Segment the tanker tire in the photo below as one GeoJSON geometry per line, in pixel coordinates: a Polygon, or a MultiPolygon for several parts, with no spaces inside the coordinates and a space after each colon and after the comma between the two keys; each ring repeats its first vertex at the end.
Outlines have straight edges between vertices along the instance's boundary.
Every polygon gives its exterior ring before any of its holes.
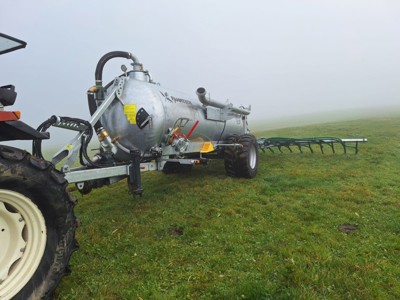
{"type": "Polygon", "coordinates": [[[228,176],[234,177],[253,178],[257,175],[258,165],[258,145],[256,139],[253,135],[249,134],[244,134],[238,137],[234,136],[228,139],[227,143],[237,143],[242,145],[242,147],[227,147],[225,150],[225,169],[228,176]]]}
{"type": "Polygon", "coordinates": [[[0,145],[0,243],[3,247],[0,252],[0,299],[52,299],[55,290],[63,276],[69,273],[68,263],[71,255],[78,247],[75,237],[75,232],[77,221],[73,212],[74,200],[66,191],[67,183],[63,174],[57,171],[51,163],[37,158],[22,150],[11,147],[0,145]]]}
{"type": "MultiPolygon", "coordinates": [[[[231,177],[237,177],[236,160],[236,149],[233,147],[226,147],[224,150],[224,163],[226,174],[231,177]]],[[[237,135],[233,135],[227,138],[226,143],[228,144],[236,144],[238,140],[238,136],[237,135]]]]}
{"type": "Polygon", "coordinates": [[[258,146],[256,138],[250,134],[244,134],[239,137],[238,142],[242,147],[238,149],[237,156],[236,164],[237,176],[245,178],[253,178],[257,175],[258,165],[258,146]]]}

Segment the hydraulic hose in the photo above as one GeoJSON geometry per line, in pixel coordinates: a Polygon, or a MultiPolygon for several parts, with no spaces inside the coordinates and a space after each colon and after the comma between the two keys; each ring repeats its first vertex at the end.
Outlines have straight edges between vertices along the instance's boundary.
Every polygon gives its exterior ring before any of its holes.
{"type": "MultiPolygon", "coordinates": [[[[76,124],[77,126],[82,125],[86,126],[86,129],[83,134],[81,140],[81,144],[79,156],[81,165],[85,165],[83,158],[85,158],[89,166],[94,167],[98,167],[98,165],[91,160],[87,152],[88,146],[93,135],[93,130],[91,125],[88,121],[76,118],[53,116],[38,126],[37,131],[42,132],[46,132],[50,127],[59,122],[71,122],[76,124]]],[[[33,140],[32,150],[32,154],[37,157],[44,159],[41,146],[42,144],[42,140],[33,140]]]]}

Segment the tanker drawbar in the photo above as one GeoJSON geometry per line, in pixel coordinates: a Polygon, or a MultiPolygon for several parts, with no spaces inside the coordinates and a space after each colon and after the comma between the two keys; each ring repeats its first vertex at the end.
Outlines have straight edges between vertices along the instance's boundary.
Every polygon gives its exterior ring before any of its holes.
{"type": "MultiPolygon", "coordinates": [[[[195,98],[165,87],[153,81],[152,77],[135,56],[128,52],[116,51],[105,54],[98,62],[95,73],[95,85],[88,89],[87,96],[91,119],[87,121],[79,119],[53,116],[38,127],[39,132],[46,132],[50,126],[54,126],[77,131],[77,136],[53,156],[52,163],[62,165],[61,169],[69,183],[75,183],[80,192],[89,193],[92,189],[127,178],[131,193],[141,195],[143,191],[141,184],[141,172],[157,170],[165,173],[178,172],[186,172],[197,164],[205,164],[212,159],[224,159],[226,172],[228,176],[251,178],[256,177],[258,164],[258,145],[254,136],[249,133],[247,118],[250,113],[250,107],[237,107],[228,102],[224,103],[209,98],[205,89],[201,87],[197,89],[195,98]],[[126,65],[121,66],[123,73],[107,84],[103,86],[103,68],[108,61],[115,58],[123,58],[131,60],[132,69],[128,71],[126,65]],[[98,136],[100,146],[98,153],[90,156],[87,149],[94,133],[98,136]],[[78,159],[81,166],[72,168],[78,159]]],[[[42,158],[40,139],[33,142],[33,153],[42,158]]]]}

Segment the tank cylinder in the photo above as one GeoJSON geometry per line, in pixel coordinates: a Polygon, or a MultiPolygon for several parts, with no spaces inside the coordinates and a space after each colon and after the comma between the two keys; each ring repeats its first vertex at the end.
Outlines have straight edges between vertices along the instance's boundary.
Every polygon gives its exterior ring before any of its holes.
{"type": "Polygon", "coordinates": [[[206,99],[205,94],[205,89],[198,89],[199,98],[207,100],[202,103],[210,107],[205,107],[195,98],[176,91],[165,88],[160,85],[149,82],[148,78],[142,78],[132,71],[125,82],[121,101],[114,101],[101,118],[101,122],[118,149],[115,157],[119,160],[129,159],[129,152],[133,150],[140,150],[143,156],[151,155],[152,149],[169,146],[169,134],[178,128],[182,134],[189,137],[190,142],[202,142],[213,141],[222,143],[231,135],[235,134],[239,135],[247,132],[247,124],[245,116],[249,114],[248,110],[237,108],[232,108],[231,104],[224,104],[206,99]],[[230,111],[235,113],[226,117],[225,107],[229,107],[230,111]]]}

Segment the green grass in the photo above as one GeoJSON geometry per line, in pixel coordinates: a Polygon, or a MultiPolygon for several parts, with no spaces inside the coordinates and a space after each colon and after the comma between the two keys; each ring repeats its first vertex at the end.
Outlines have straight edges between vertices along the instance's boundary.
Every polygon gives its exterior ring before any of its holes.
{"type": "Polygon", "coordinates": [[[315,136],[368,137],[368,143],[362,144],[358,155],[293,153],[260,153],[259,175],[251,180],[230,178],[225,175],[223,161],[213,161],[210,165],[197,167],[189,174],[166,175],[154,172],[143,174],[144,196],[132,199],[124,182],[96,190],[86,196],[75,195],[79,200],[75,210],[82,223],[76,234],[81,248],[71,259],[73,273],[64,279],[57,291],[57,299],[378,299],[400,299],[400,187],[400,117],[370,119],[261,132],[257,136],[311,137],[315,136]],[[357,230],[347,234],[338,229],[341,224],[357,225],[357,230]]]}

